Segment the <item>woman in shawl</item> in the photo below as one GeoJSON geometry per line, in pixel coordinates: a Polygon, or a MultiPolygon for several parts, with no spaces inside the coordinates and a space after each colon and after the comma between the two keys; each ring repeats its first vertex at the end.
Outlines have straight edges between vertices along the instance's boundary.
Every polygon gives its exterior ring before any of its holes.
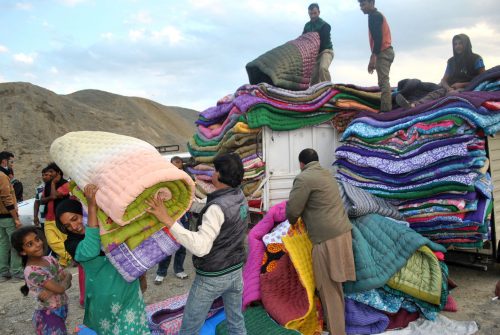
{"type": "Polygon", "coordinates": [[[469,83],[473,78],[485,71],[485,67],[482,57],[472,52],[472,47],[470,39],[466,34],[460,34],[454,36],[452,40],[453,56],[448,60],[446,70],[440,84],[440,88],[428,94],[422,98],[414,102],[409,102],[403,95],[399,94],[395,98],[399,106],[407,108],[433,100],[441,98],[451,94],[455,94],[461,92],[469,83]]]}
{"type": "Polygon", "coordinates": [[[68,251],[83,267],[85,271],[85,309],[84,324],[101,335],[116,334],[127,335],[150,334],[146,319],[145,306],[142,295],[139,280],[127,283],[101,251],[100,236],[97,215],[97,207],[95,196],[98,188],[94,185],[87,185],[84,190],[88,205],[88,225],[84,226],[82,206],[78,201],[70,199],[65,200],[56,207],[56,221],[59,228],[68,235],[65,245],[68,251]]]}

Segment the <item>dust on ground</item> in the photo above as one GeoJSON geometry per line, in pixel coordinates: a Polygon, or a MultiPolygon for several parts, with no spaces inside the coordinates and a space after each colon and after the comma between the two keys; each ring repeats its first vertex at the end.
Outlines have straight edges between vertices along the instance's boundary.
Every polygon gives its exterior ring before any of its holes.
{"type": "MultiPolygon", "coordinates": [[[[454,266],[449,267],[450,277],[459,285],[451,293],[458,305],[458,312],[454,313],[444,312],[445,317],[456,320],[473,320],[477,322],[480,329],[477,334],[484,335],[500,335],[500,300],[492,301],[495,284],[500,277],[500,264],[489,267],[487,272],[469,268],[454,266]]],[[[9,281],[0,284],[0,335],[29,335],[33,334],[31,319],[33,311],[34,301],[29,297],[23,297],[18,289],[23,283],[13,283],[9,281]]],[[[194,277],[194,272],[190,256],[188,255],[185,262],[185,272],[189,274],[189,278],[184,280],[176,278],[170,268],[163,284],[158,286],[153,284],[156,269],[149,270],[147,274],[148,282],[148,288],[145,294],[145,303],[149,304],[157,302],[188,292],[189,288],[194,277]]],[[[67,320],[68,330],[72,330],[78,324],[82,322],[84,311],[79,305],[77,268],[70,268],[70,272],[74,274],[73,285],[68,291],[69,301],[69,315],[67,320]]]]}

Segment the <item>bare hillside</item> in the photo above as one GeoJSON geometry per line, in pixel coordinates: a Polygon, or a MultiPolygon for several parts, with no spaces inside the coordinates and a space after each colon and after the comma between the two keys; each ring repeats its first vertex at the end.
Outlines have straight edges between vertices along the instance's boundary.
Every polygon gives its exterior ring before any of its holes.
{"type": "Polygon", "coordinates": [[[137,137],[154,145],[166,145],[179,144],[182,152],[186,150],[186,142],[195,130],[194,122],[198,116],[198,112],[190,109],[162,105],[150,100],[134,97],[127,97],[97,90],[85,90],[66,95],[59,95],[49,90],[25,82],[0,83],[0,150],[12,151],[16,156],[15,173],[25,186],[25,198],[33,198],[35,185],[39,183],[40,170],[50,161],[49,150],[52,141],[70,131],[87,130],[105,131],[137,137]]]}

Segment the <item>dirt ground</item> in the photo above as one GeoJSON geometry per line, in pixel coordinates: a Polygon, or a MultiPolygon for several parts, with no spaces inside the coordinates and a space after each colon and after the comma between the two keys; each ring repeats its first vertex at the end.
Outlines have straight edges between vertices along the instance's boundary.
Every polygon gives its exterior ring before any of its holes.
{"type": "MultiPolygon", "coordinates": [[[[500,300],[491,301],[496,281],[500,278],[500,264],[489,267],[487,272],[469,268],[454,266],[450,266],[450,276],[459,286],[451,292],[458,304],[459,310],[455,313],[443,313],[446,317],[456,320],[473,320],[477,322],[480,329],[477,334],[488,335],[500,335],[500,300]]],[[[12,283],[8,281],[0,284],[0,335],[29,335],[33,334],[31,319],[34,303],[32,299],[23,297],[19,291],[20,283],[12,283]]],[[[191,259],[188,255],[185,262],[186,271],[189,275],[188,279],[182,280],[175,277],[172,272],[168,274],[163,284],[159,286],[154,285],[155,269],[148,271],[148,289],[145,295],[146,304],[158,302],[170,297],[182,294],[188,291],[194,275],[191,259]]],[[[74,274],[73,285],[68,291],[70,300],[69,315],[67,323],[70,330],[83,320],[84,310],[78,305],[78,284],[76,267],[69,270],[74,274]]]]}

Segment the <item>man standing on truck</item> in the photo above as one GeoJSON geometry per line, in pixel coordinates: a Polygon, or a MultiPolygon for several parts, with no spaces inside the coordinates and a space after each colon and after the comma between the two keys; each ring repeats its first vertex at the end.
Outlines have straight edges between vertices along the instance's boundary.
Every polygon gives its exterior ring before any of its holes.
{"type": "Polygon", "coordinates": [[[331,335],[345,335],[344,311],[345,307],[342,283],[346,281],[352,281],[356,280],[351,234],[352,226],[345,211],[340,195],[338,185],[330,171],[320,166],[318,155],[314,149],[303,149],[299,155],[301,173],[295,178],[286,207],[286,216],[291,224],[296,224],[298,218],[302,217],[307,229],[308,234],[313,244],[312,257],[316,286],[319,291],[325,317],[331,335]]]}
{"type": "Polygon", "coordinates": [[[334,56],[331,38],[331,26],[319,17],[320,13],[319,6],[316,2],[309,5],[308,10],[310,21],[305,24],[302,34],[313,32],[319,33],[320,39],[320,48],[313,71],[310,84],[311,85],[326,81],[331,81],[331,75],[330,77],[329,67],[333,60],[334,56]]]}
{"type": "Polygon", "coordinates": [[[375,0],[359,0],[360,8],[363,13],[368,15],[369,35],[369,40],[372,53],[368,65],[368,71],[371,75],[376,69],[378,80],[378,84],[381,91],[381,101],[380,112],[390,112],[392,108],[391,88],[389,78],[390,68],[394,59],[395,55],[392,45],[392,41],[390,29],[387,21],[383,14],[379,12],[375,6],[375,0]]]}

